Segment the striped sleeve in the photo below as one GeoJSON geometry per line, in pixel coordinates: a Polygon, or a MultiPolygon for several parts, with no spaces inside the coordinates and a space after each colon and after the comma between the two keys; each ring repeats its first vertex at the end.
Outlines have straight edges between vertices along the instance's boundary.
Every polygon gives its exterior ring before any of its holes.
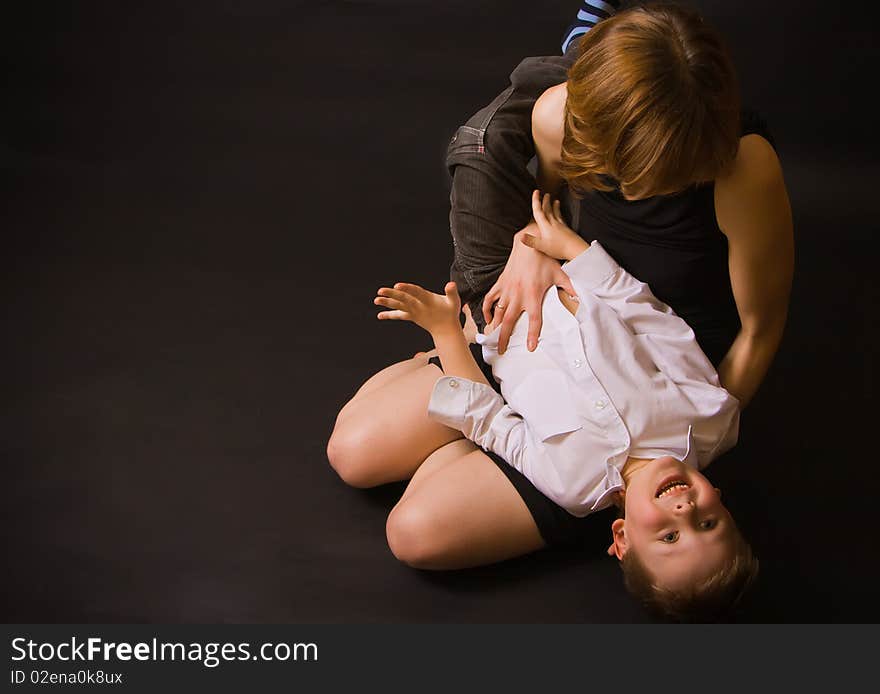
{"type": "Polygon", "coordinates": [[[583,0],[574,22],[565,30],[562,46],[563,55],[573,41],[588,31],[599,22],[611,16],[620,8],[621,0],[583,0]]]}

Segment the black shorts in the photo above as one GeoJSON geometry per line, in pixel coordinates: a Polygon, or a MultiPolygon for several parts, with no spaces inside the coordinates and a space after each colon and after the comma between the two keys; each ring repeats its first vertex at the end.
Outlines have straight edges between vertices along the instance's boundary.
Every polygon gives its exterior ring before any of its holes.
{"type": "MultiPolygon", "coordinates": [[[[562,546],[583,543],[588,536],[592,541],[608,525],[607,520],[604,522],[594,514],[583,517],[574,516],[543,494],[519,471],[494,452],[482,449],[485,454],[495,463],[506,476],[524,501],[532,516],[542,537],[548,546],[562,546]]],[[[500,395],[500,389],[492,374],[491,369],[483,360],[481,346],[471,343],[471,352],[490,384],[500,395]]],[[[439,358],[433,357],[428,360],[442,369],[439,358]]]]}

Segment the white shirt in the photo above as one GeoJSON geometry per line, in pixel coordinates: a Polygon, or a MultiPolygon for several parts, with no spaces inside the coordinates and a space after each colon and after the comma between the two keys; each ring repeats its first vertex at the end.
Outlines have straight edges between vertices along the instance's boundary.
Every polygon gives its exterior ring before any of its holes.
{"type": "Polygon", "coordinates": [[[571,280],[580,301],[575,316],[561,303],[555,287],[550,287],[542,303],[543,327],[535,352],[526,349],[528,315],[520,315],[503,356],[497,353],[498,330],[477,336],[486,362],[491,366],[504,398],[487,385],[456,377],[440,377],[434,387],[428,409],[430,417],[458,430],[484,449],[492,450],[525,475],[538,490],[577,517],[604,509],[612,503],[612,494],[624,487],[620,472],[628,456],[654,459],[668,454],[700,470],[737,443],[740,402],[721,386],[715,369],[700,348],[690,327],[666,305],[654,297],[648,286],[624,271],[596,241],[591,247],[562,267],[571,280]]]}

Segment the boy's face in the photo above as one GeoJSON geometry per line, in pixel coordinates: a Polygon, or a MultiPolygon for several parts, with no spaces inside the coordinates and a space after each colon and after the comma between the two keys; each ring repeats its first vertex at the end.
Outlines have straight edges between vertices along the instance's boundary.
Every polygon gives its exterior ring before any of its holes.
{"type": "Polygon", "coordinates": [[[616,520],[612,525],[614,542],[608,551],[619,559],[630,549],[634,549],[645,566],[654,576],[657,583],[670,590],[675,590],[706,577],[733,555],[737,533],[733,519],[720,500],[720,492],[697,470],[671,457],[664,457],[653,460],[633,474],[626,489],[624,498],[625,518],[616,520]]]}

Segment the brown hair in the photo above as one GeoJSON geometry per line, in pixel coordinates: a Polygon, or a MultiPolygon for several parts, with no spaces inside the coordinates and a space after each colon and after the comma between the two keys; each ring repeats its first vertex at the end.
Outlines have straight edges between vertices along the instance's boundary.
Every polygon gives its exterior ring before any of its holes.
{"type": "Polygon", "coordinates": [[[682,591],[671,591],[655,584],[653,577],[631,546],[620,561],[624,576],[624,583],[629,593],[637,599],[651,612],[658,616],[677,622],[706,622],[719,621],[731,613],[756,579],[759,571],[759,563],[751,548],[738,531],[736,537],[736,551],[733,557],[712,574],[682,591]]]}
{"type": "Polygon", "coordinates": [[[740,104],[738,86],[733,65],[719,35],[710,28],[694,10],[671,4],[655,4],[627,9],[599,23],[581,39],[579,57],[569,70],[560,171],[575,193],[615,188],[605,177],[615,179],[625,197],[638,198],[678,192],[694,184],[714,180],[735,159],[740,135],[740,104]]]}

